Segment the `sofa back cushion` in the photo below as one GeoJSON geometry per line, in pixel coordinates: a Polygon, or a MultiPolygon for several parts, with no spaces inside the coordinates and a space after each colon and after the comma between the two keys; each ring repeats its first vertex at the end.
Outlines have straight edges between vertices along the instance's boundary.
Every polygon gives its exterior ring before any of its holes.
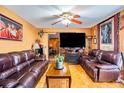
{"type": "Polygon", "coordinates": [[[99,51],[99,49],[94,49],[90,51],[88,55],[94,57],[96,57],[99,51]]]}
{"type": "Polygon", "coordinates": [[[0,54],[0,72],[4,71],[12,67],[13,66],[12,59],[8,54],[0,54]]]}
{"type": "Polygon", "coordinates": [[[26,61],[26,55],[25,57],[24,53],[19,52],[17,53],[13,52],[15,53],[12,52],[10,53],[9,53],[13,60],[13,63],[15,66],[26,61]]]}
{"type": "Polygon", "coordinates": [[[24,53],[26,57],[26,60],[34,59],[35,57],[35,53],[33,51],[29,50],[26,50],[21,52],[24,53]]]}
{"type": "Polygon", "coordinates": [[[109,63],[114,64],[120,66],[118,65],[122,64],[122,59],[121,54],[113,51],[104,51],[101,56],[101,60],[102,60],[109,63]]]}

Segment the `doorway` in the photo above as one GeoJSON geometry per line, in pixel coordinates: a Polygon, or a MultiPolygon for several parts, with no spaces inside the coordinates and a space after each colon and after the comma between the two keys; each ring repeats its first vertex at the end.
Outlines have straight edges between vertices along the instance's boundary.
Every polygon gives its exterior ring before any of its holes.
{"type": "Polygon", "coordinates": [[[52,33],[48,35],[49,39],[48,37],[48,49],[49,59],[51,62],[55,60],[55,57],[58,53],[59,55],[59,34],[57,33],[52,34],[52,33]]]}

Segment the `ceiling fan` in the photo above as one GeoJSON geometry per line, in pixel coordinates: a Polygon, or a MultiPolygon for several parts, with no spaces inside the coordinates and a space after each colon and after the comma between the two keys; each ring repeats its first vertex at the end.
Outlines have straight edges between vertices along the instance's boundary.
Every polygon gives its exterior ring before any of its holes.
{"type": "Polygon", "coordinates": [[[53,15],[59,18],[61,19],[57,21],[52,23],[51,25],[54,25],[60,22],[66,26],[69,27],[67,26],[71,23],[82,24],[82,22],[76,19],[81,17],[79,16],[81,15],[75,15],[69,12],[63,12],[62,14],[58,15],[53,15]]]}

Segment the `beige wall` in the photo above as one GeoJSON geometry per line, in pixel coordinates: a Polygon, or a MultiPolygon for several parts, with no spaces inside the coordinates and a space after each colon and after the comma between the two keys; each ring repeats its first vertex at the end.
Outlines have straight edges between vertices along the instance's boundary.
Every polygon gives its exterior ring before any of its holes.
{"type": "MultiPolygon", "coordinates": [[[[123,29],[119,31],[119,47],[121,48],[119,48],[121,52],[124,52],[124,29],[123,29]]],[[[120,12],[120,13],[124,15],[124,10],[120,12]]]]}
{"type": "Polygon", "coordinates": [[[122,29],[121,31],[120,29],[119,36],[119,41],[120,39],[119,46],[120,48],[118,49],[122,52],[124,52],[124,29],[122,29]]]}
{"type": "Polygon", "coordinates": [[[17,15],[13,12],[3,6],[0,6],[0,13],[18,22],[22,24],[23,26],[23,41],[19,41],[5,40],[0,40],[0,53],[4,53],[12,51],[17,51],[31,49],[32,42],[33,44],[35,40],[37,37],[38,39],[37,31],[38,33],[38,29],[37,29],[27,22],[22,18],[17,15]]]}
{"type": "Polygon", "coordinates": [[[92,27],[91,35],[93,36],[92,41],[92,49],[97,49],[98,47],[98,33],[97,26],[93,26],[95,27],[92,27]],[[96,43],[94,43],[93,38],[94,40],[94,36],[96,36],[96,43]]]}

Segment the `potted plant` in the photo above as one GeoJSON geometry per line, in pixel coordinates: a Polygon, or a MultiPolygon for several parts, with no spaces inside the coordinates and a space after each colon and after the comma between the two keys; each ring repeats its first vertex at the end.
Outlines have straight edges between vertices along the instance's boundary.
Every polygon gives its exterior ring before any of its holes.
{"type": "Polygon", "coordinates": [[[64,56],[63,56],[59,54],[60,55],[58,55],[55,57],[56,61],[56,68],[59,69],[63,69],[64,56]]]}

